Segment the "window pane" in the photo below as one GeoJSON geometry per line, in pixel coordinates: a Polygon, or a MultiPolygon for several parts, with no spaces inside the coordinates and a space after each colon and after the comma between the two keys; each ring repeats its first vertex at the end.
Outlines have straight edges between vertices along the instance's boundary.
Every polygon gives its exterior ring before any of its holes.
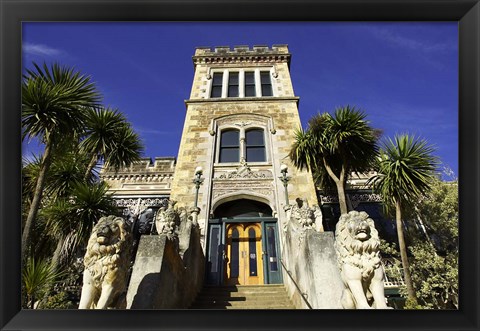
{"type": "Polygon", "coordinates": [[[219,162],[239,162],[239,130],[230,130],[228,131],[223,131],[221,134],[220,151],[219,162]]]}
{"type": "Polygon", "coordinates": [[[239,80],[239,73],[237,72],[230,72],[229,76],[228,91],[228,96],[231,97],[238,97],[239,95],[239,86],[238,88],[239,80]]]}
{"type": "Polygon", "coordinates": [[[271,85],[262,85],[262,96],[273,96],[273,94],[271,85]]]}
{"type": "Polygon", "coordinates": [[[229,86],[228,91],[228,96],[231,97],[238,97],[239,95],[239,87],[234,85],[235,86],[229,86]]]}
{"type": "Polygon", "coordinates": [[[225,162],[239,162],[239,149],[238,147],[236,148],[222,148],[220,152],[220,162],[224,163],[225,162]]]}
{"type": "Polygon", "coordinates": [[[263,147],[247,147],[246,154],[246,161],[249,162],[264,162],[265,160],[265,148],[263,147]]]}
{"type": "Polygon", "coordinates": [[[211,92],[211,97],[221,97],[222,91],[222,85],[223,77],[223,73],[214,73],[213,76],[211,92]]]}
{"type": "Polygon", "coordinates": [[[253,86],[251,85],[246,85],[245,88],[245,96],[248,97],[254,97],[256,96],[256,92],[254,84],[253,86]]]}
{"type": "Polygon", "coordinates": [[[257,262],[256,241],[256,234],[254,229],[250,228],[248,232],[249,236],[249,266],[250,276],[257,276],[257,262]]]}
{"type": "Polygon", "coordinates": [[[255,84],[254,73],[255,72],[245,72],[245,84],[248,85],[253,85],[255,84]]]}
{"type": "Polygon", "coordinates": [[[262,96],[273,96],[272,85],[271,86],[270,73],[268,72],[262,72],[260,73],[261,77],[261,84],[262,96]]]}
{"type": "Polygon", "coordinates": [[[215,85],[220,85],[220,86],[222,85],[223,77],[223,73],[214,73],[213,75],[213,79],[212,84],[215,85]]]}
{"type": "Polygon", "coordinates": [[[218,250],[220,242],[219,231],[220,229],[216,227],[217,228],[212,228],[211,233],[210,240],[210,262],[211,260],[210,268],[209,272],[217,272],[218,270],[218,258],[219,254],[218,250]]]}
{"type": "Polygon", "coordinates": [[[232,147],[239,146],[239,131],[235,130],[231,130],[227,131],[223,131],[221,135],[221,147],[232,147]]]}
{"type": "Polygon", "coordinates": [[[267,229],[267,252],[269,259],[270,270],[273,271],[277,271],[278,269],[277,259],[276,244],[275,235],[275,231],[273,226],[268,226],[267,229]]]}
{"type": "Polygon", "coordinates": [[[222,86],[212,86],[211,95],[212,98],[221,97],[222,91],[222,86]]]}
{"type": "Polygon", "coordinates": [[[239,234],[237,229],[233,229],[232,234],[231,254],[230,261],[230,276],[231,278],[240,276],[239,275],[239,234]]]}
{"type": "Polygon", "coordinates": [[[239,81],[239,73],[237,72],[230,72],[229,75],[229,85],[238,85],[239,81]]]}
{"type": "Polygon", "coordinates": [[[246,132],[246,142],[247,146],[263,146],[264,144],[264,137],[263,130],[250,130],[246,132]]]}
{"type": "Polygon", "coordinates": [[[270,75],[270,73],[266,71],[262,71],[260,74],[261,80],[261,84],[271,84],[270,75]]]}

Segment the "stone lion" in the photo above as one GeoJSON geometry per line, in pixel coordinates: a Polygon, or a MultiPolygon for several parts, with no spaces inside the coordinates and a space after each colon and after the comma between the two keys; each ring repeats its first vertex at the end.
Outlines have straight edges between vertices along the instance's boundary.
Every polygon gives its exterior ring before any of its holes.
{"type": "Polygon", "coordinates": [[[347,214],[342,215],[336,226],[335,239],[335,245],[342,278],[345,287],[342,295],[341,302],[344,309],[369,309],[373,308],[382,309],[389,308],[386,304],[384,293],[384,273],[380,258],[379,248],[380,242],[377,230],[375,228],[373,220],[364,212],[351,211],[347,214]]]}
{"type": "Polygon", "coordinates": [[[123,218],[111,215],[112,216],[102,217],[94,227],[87,246],[87,250],[84,259],[84,264],[85,268],[83,276],[83,284],[80,302],[79,309],[94,309],[121,308],[125,304],[124,299],[125,291],[127,284],[127,274],[130,258],[131,236],[128,230],[128,226],[123,218]]]}

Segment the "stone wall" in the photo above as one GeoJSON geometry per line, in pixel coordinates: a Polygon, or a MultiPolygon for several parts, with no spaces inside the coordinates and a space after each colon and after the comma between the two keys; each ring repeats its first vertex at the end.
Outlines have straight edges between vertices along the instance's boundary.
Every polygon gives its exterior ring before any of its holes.
{"type": "Polygon", "coordinates": [[[99,175],[100,179],[106,182],[109,186],[109,192],[114,193],[117,198],[123,196],[138,196],[161,197],[169,196],[175,168],[176,160],[174,157],[156,157],[153,163],[150,158],[143,159],[133,164],[129,167],[122,168],[117,171],[112,168],[102,168],[99,175]]]}
{"type": "Polygon", "coordinates": [[[298,109],[299,98],[295,96],[289,71],[290,55],[287,45],[275,45],[270,48],[265,46],[255,46],[251,48],[245,46],[208,48],[210,47],[197,48],[193,59],[195,70],[190,99],[185,101],[187,110],[171,191],[171,199],[176,200],[179,206],[190,207],[194,205],[195,188],[192,183],[196,167],[202,166],[204,181],[199,190],[198,206],[201,210],[198,218],[201,225],[206,224],[208,219],[214,212],[215,207],[230,199],[241,198],[253,199],[268,204],[272,209],[274,217],[280,217],[285,203],[283,183],[279,180],[281,163],[285,163],[289,168],[288,174],[291,178],[288,184],[288,189],[290,197],[301,197],[308,200],[311,205],[317,204],[316,192],[311,174],[304,171],[298,171],[289,161],[288,154],[294,139],[294,130],[301,127],[298,109]],[[253,174],[270,172],[269,181],[259,181],[247,183],[243,178],[232,180],[227,184],[222,181],[215,182],[221,174],[238,172],[241,163],[232,164],[218,163],[218,149],[221,130],[231,128],[245,130],[252,128],[264,128],[267,162],[247,164],[253,174]],[[210,98],[209,91],[212,78],[212,70],[230,69],[239,70],[251,70],[255,68],[270,70],[273,96],[261,97],[238,97],[210,98]]]}
{"type": "Polygon", "coordinates": [[[343,286],[337,262],[334,246],[334,232],[318,232],[312,229],[297,232],[288,227],[285,237],[283,253],[283,258],[286,268],[291,273],[288,275],[284,268],[283,278],[288,293],[296,307],[305,309],[309,308],[300,295],[299,291],[295,285],[295,282],[302,293],[306,294],[307,300],[313,309],[342,309],[340,301],[343,289],[343,286]]]}
{"type": "Polygon", "coordinates": [[[189,306],[203,286],[205,260],[200,243],[200,235],[198,227],[192,227],[190,222],[189,229],[185,229],[185,234],[181,239],[182,250],[178,251],[178,245],[173,241],[168,239],[166,235],[157,235],[141,236],[127,294],[127,309],[183,309],[189,306]]]}

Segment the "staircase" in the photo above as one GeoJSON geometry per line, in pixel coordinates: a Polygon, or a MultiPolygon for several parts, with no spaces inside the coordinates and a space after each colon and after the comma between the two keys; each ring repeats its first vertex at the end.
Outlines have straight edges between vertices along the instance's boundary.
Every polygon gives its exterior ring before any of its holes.
{"type": "Polygon", "coordinates": [[[289,298],[283,284],[278,285],[259,285],[215,286],[205,286],[199,294],[189,309],[295,309],[289,298]]]}

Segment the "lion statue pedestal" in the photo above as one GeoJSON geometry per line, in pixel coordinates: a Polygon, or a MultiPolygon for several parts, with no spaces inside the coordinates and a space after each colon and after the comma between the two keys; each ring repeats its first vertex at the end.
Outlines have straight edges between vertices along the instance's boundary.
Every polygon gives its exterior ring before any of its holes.
{"type": "Polygon", "coordinates": [[[125,308],[125,291],[127,284],[127,273],[129,265],[131,242],[131,236],[127,228],[128,226],[123,218],[111,215],[112,216],[102,217],[94,227],[87,246],[87,250],[84,259],[84,264],[85,268],[83,276],[83,284],[80,302],[79,309],[96,309],[119,308],[125,308]]]}
{"type": "Polygon", "coordinates": [[[384,309],[388,308],[384,294],[384,271],[381,264],[379,248],[380,241],[372,219],[364,212],[351,211],[347,214],[342,215],[336,226],[335,239],[335,248],[337,253],[337,257],[341,272],[341,276],[344,283],[344,289],[341,300],[343,308],[348,309],[384,309]]]}

